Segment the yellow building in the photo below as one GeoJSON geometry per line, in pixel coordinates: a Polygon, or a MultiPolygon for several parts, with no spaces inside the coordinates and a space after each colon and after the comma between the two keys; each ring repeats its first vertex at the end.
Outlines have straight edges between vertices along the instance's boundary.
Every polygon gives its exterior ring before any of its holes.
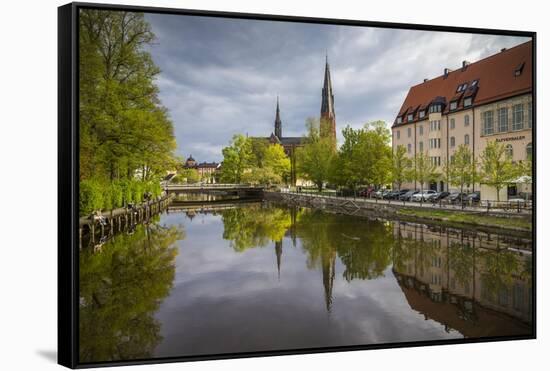
{"type": "MultiPolygon", "coordinates": [[[[532,131],[532,42],[527,42],[509,49],[503,49],[498,53],[473,63],[463,61],[461,67],[456,70],[445,68],[442,75],[430,80],[426,79],[420,84],[411,87],[392,126],[392,145],[394,150],[401,145],[405,147],[409,156],[414,157],[417,153],[424,152],[441,172],[443,164],[451,160],[456,149],[463,144],[469,146],[475,157],[479,157],[489,141],[496,141],[505,144],[514,161],[521,162],[531,156],[533,150],[532,131]]],[[[481,198],[485,200],[496,200],[496,193],[492,188],[477,184],[471,186],[469,191],[481,191],[481,198]]],[[[531,191],[512,184],[503,190],[500,199],[505,201],[508,195],[512,196],[522,191],[531,191]]],[[[423,185],[425,189],[444,190],[456,190],[441,180],[423,185]]],[[[411,182],[401,187],[419,189],[421,184],[411,182]]]]}

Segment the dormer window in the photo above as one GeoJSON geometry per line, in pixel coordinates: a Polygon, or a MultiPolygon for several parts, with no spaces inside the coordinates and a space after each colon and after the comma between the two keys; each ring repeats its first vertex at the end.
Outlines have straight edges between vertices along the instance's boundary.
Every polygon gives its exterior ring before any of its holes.
{"type": "Polygon", "coordinates": [[[413,114],[409,114],[407,117],[407,121],[413,121],[414,114],[413,116],[413,114]]]}
{"type": "Polygon", "coordinates": [[[430,114],[431,113],[435,113],[443,111],[442,110],[442,105],[440,104],[432,104],[429,109],[430,114]]]}
{"type": "Polygon", "coordinates": [[[467,88],[468,84],[469,83],[465,83],[458,85],[456,92],[458,93],[462,92],[467,88]]]}
{"type": "Polygon", "coordinates": [[[425,116],[425,110],[421,110],[419,113],[419,118],[424,118],[425,116]]]}
{"type": "Polygon", "coordinates": [[[477,86],[477,85],[479,81],[480,80],[475,80],[471,82],[470,86],[473,87],[477,86]]]}
{"type": "Polygon", "coordinates": [[[454,101],[450,102],[450,104],[449,109],[452,110],[456,110],[457,108],[457,103],[458,105],[457,101],[454,101]]]}
{"type": "Polygon", "coordinates": [[[472,98],[470,97],[466,98],[465,98],[463,103],[464,107],[468,107],[472,105],[472,98]]]}
{"type": "Polygon", "coordinates": [[[397,122],[398,124],[402,123],[402,117],[400,116],[398,117],[397,118],[397,122]]]}
{"type": "Polygon", "coordinates": [[[521,75],[523,71],[525,63],[526,62],[522,62],[517,68],[516,66],[515,72],[515,76],[517,77],[521,75]]]}

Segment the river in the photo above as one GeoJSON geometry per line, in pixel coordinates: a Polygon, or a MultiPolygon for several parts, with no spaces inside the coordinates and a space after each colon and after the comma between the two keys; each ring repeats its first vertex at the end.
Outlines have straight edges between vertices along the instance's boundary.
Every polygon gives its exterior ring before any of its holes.
{"type": "Polygon", "coordinates": [[[256,202],[216,211],[168,211],[126,233],[118,234],[96,248],[83,248],[80,253],[80,308],[79,315],[80,361],[84,363],[164,357],[391,343],[414,341],[528,335],[532,333],[532,268],[531,241],[464,230],[347,216],[263,202],[256,202]]]}

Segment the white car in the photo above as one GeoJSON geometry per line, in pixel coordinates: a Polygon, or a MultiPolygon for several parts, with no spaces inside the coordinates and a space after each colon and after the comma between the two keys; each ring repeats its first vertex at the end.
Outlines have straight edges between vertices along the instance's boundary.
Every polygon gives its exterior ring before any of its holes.
{"type": "Polygon", "coordinates": [[[437,193],[436,191],[432,190],[425,190],[427,191],[420,192],[416,194],[414,194],[411,198],[412,201],[418,202],[422,201],[426,201],[429,196],[437,193]]]}

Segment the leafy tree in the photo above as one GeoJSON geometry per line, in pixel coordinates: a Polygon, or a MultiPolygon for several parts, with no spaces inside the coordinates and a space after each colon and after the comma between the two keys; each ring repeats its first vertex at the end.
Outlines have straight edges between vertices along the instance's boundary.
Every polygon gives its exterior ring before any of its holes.
{"type": "Polygon", "coordinates": [[[462,194],[464,191],[464,187],[471,185],[478,181],[475,169],[477,168],[477,162],[468,146],[464,145],[460,145],[454,154],[450,163],[445,165],[444,170],[449,174],[448,181],[451,185],[459,187],[462,194]]]}
{"type": "Polygon", "coordinates": [[[235,135],[232,141],[228,147],[223,148],[222,153],[224,157],[221,173],[221,178],[222,182],[233,183],[240,183],[245,172],[250,169],[253,158],[252,143],[250,139],[242,135],[235,135]]]}
{"type": "Polygon", "coordinates": [[[176,183],[196,183],[200,180],[200,176],[199,172],[195,169],[189,168],[186,168],[179,170],[177,175],[174,177],[173,181],[176,183]]]}
{"type": "Polygon", "coordinates": [[[308,129],[308,135],[304,146],[297,149],[296,154],[297,172],[304,178],[313,182],[317,187],[320,192],[323,188],[323,184],[331,178],[332,163],[335,156],[335,139],[331,136],[320,136],[320,126],[319,121],[310,118],[305,122],[308,129]]]}
{"type": "Polygon", "coordinates": [[[413,179],[419,182],[421,194],[423,192],[425,183],[428,183],[438,178],[436,164],[432,163],[426,152],[418,152],[414,158],[414,166],[413,179]]]}
{"type": "Polygon", "coordinates": [[[398,145],[392,155],[392,160],[391,177],[396,186],[400,190],[403,183],[409,180],[411,176],[412,160],[408,157],[406,153],[406,148],[402,145],[398,145]]]}
{"type": "Polygon", "coordinates": [[[518,167],[514,165],[511,158],[507,154],[505,146],[494,141],[488,143],[480,157],[481,171],[481,183],[494,187],[497,193],[497,201],[500,201],[500,190],[506,186],[515,177],[519,175],[518,167]]]}

